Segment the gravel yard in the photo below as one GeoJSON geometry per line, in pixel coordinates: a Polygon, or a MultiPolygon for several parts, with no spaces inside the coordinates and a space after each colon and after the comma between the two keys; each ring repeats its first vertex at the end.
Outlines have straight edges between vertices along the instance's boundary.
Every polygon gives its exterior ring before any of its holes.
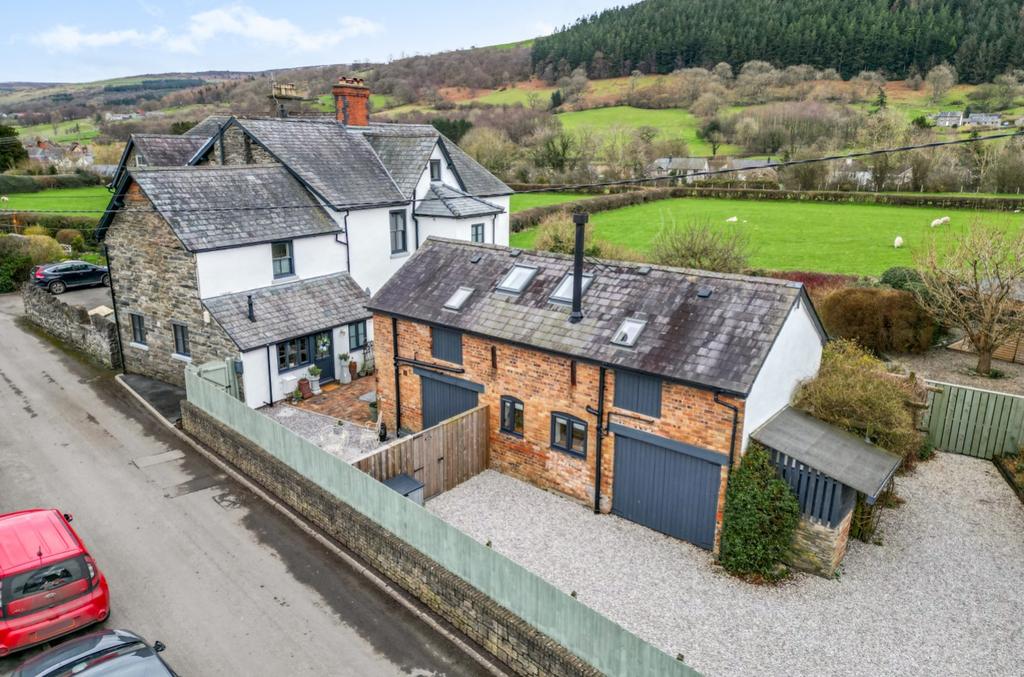
{"type": "Polygon", "coordinates": [[[595,516],[590,509],[491,470],[427,502],[427,508],[480,541],[491,540],[494,548],[567,592],[577,591],[579,599],[670,654],[683,653],[688,664],[708,675],[838,675],[859,674],[906,675],[1021,675],[1024,650],[1024,509],[990,462],[941,453],[910,476],[897,478],[897,492],[907,503],[884,513],[879,530],[882,546],[852,541],[838,581],[798,574],[780,587],[757,587],[733,579],[716,566],[708,552],[613,516],[595,516]]]}
{"type": "Polygon", "coordinates": [[[991,367],[1004,373],[1004,377],[995,379],[972,374],[970,370],[977,365],[977,355],[945,348],[935,348],[920,355],[895,355],[892,360],[907,371],[911,371],[926,379],[939,381],[1024,396],[1024,365],[994,359],[991,367]]]}
{"type": "Polygon", "coordinates": [[[320,414],[307,411],[283,403],[272,407],[264,407],[259,411],[328,452],[346,461],[350,461],[382,445],[375,430],[320,414]]]}

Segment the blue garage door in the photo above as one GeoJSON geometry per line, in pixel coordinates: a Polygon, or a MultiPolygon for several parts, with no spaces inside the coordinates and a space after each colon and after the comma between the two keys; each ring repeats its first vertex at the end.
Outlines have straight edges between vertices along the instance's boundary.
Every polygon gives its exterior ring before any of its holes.
{"type": "Polygon", "coordinates": [[[615,435],[615,446],[612,512],[624,518],[707,549],[713,549],[720,482],[720,469],[728,458],[722,454],[612,423],[609,428],[615,435]]]}
{"type": "Polygon", "coordinates": [[[424,430],[458,414],[478,406],[478,394],[484,390],[482,385],[420,368],[414,368],[414,373],[421,377],[421,395],[423,422],[424,430]]]}

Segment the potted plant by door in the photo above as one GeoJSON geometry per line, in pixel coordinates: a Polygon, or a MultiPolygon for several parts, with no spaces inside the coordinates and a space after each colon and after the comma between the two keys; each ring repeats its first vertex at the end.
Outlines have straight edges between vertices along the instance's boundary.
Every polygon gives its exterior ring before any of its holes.
{"type": "Polygon", "coordinates": [[[355,380],[357,376],[358,366],[355,360],[350,360],[348,364],[348,369],[351,379],[351,380],[355,380]]]}
{"type": "Polygon", "coordinates": [[[340,371],[339,376],[341,383],[346,384],[351,382],[352,378],[350,373],[347,368],[350,358],[349,353],[343,353],[339,355],[339,359],[343,367],[340,371]]]}
{"type": "Polygon", "coordinates": [[[314,364],[307,369],[309,383],[313,394],[321,394],[320,383],[320,378],[322,373],[322,369],[314,364]]]}

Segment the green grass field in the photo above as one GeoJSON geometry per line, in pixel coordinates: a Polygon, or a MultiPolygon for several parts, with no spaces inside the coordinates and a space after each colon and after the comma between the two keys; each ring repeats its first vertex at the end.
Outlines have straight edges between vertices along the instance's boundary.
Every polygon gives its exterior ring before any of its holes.
{"type": "Polygon", "coordinates": [[[65,143],[73,141],[81,142],[90,140],[97,136],[99,132],[91,118],[81,118],[56,124],[56,133],[53,124],[42,124],[18,128],[19,137],[23,140],[30,140],[38,136],[46,138],[57,143],[65,143]],[[77,125],[78,131],[74,131],[77,125]]]}
{"type": "MultiPolygon", "coordinates": [[[[735,216],[740,220],[734,226],[748,233],[751,245],[751,267],[784,270],[802,270],[851,274],[878,275],[890,267],[913,264],[914,253],[927,245],[929,238],[944,235],[977,219],[1019,228],[1024,222],[1022,214],[891,206],[706,199],[685,198],[661,201],[593,214],[591,220],[595,238],[623,245],[642,253],[647,251],[653,238],[665,223],[685,223],[700,219],[727,228],[726,219],[735,216]],[[929,224],[934,218],[951,216],[951,225],[934,231],[929,224]],[[896,236],[901,236],[905,243],[902,249],[894,249],[893,243],[896,236]]],[[[533,246],[536,228],[512,234],[510,245],[527,249],[533,246]]]]}
{"type": "Polygon", "coordinates": [[[529,193],[525,194],[515,194],[510,197],[510,211],[513,213],[536,207],[562,203],[580,199],[595,197],[594,195],[571,193],[529,193]]]}
{"type": "MultiPolygon", "coordinates": [[[[56,210],[82,210],[89,212],[106,209],[112,194],[103,186],[91,186],[87,187],[45,190],[34,193],[8,194],[9,201],[3,208],[10,210],[29,211],[41,210],[45,211],[56,210]]],[[[97,220],[100,215],[96,214],[97,220]]]]}
{"type": "MultiPolygon", "coordinates": [[[[590,129],[598,134],[606,134],[618,127],[629,129],[636,129],[642,127],[653,127],[658,129],[658,138],[682,138],[687,142],[691,156],[711,156],[711,146],[697,137],[698,119],[688,111],[680,109],[642,109],[625,106],[610,107],[563,113],[556,115],[566,130],[590,129]]],[[[738,152],[740,148],[726,144],[719,149],[719,154],[728,154],[738,152]]]]}

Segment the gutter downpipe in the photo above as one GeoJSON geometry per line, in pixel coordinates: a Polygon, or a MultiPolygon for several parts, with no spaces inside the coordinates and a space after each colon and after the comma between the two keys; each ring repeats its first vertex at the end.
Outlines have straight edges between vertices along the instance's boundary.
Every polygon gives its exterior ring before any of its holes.
{"type": "Polygon", "coordinates": [[[727,473],[727,488],[732,472],[734,462],[739,409],[736,405],[720,400],[721,391],[714,391],[714,402],[728,409],[732,412],[732,426],[730,439],[729,462],[727,473]]]}
{"type": "Polygon", "coordinates": [[[401,411],[399,362],[398,355],[398,318],[393,316],[392,319],[392,340],[395,398],[395,434],[397,439],[401,426],[401,411]]]}
{"type": "Polygon", "coordinates": [[[350,247],[350,237],[348,221],[350,210],[346,209],[344,213],[343,219],[345,240],[343,244],[346,246],[346,269],[351,276],[350,247]]]}
{"type": "Polygon", "coordinates": [[[606,367],[601,365],[599,371],[598,406],[596,410],[588,406],[586,410],[597,418],[595,461],[596,459],[595,476],[594,505],[593,509],[595,514],[600,514],[601,485],[602,473],[602,443],[606,433],[604,421],[605,407],[605,397],[606,367]]]}
{"type": "Polygon", "coordinates": [[[420,231],[418,218],[415,213],[416,207],[416,190],[414,187],[412,195],[410,211],[411,216],[414,226],[414,239],[415,247],[414,251],[419,249],[420,245],[420,231]]]}
{"type": "Polygon", "coordinates": [[[267,378],[268,386],[268,405],[272,407],[274,406],[273,394],[273,390],[272,386],[273,380],[271,366],[271,357],[270,344],[266,344],[266,349],[267,378]]]}
{"type": "Polygon", "coordinates": [[[113,309],[115,321],[117,345],[119,359],[121,363],[122,374],[128,374],[124,355],[119,318],[113,280],[113,275],[108,245],[104,243],[103,248],[105,257],[107,262],[108,274],[110,281],[110,293],[113,309]]]}

